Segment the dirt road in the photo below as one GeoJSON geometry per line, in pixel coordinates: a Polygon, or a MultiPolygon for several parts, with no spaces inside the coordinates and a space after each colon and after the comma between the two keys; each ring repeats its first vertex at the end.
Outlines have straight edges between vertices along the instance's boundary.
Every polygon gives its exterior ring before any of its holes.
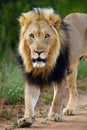
{"type": "Polygon", "coordinates": [[[77,112],[77,114],[73,116],[65,116],[65,119],[67,119],[63,122],[50,122],[46,123],[44,122],[44,118],[37,118],[36,121],[31,128],[23,129],[14,129],[17,130],[31,130],[29,129],[34,130],[87,130],[87,97],[86,93],[80,93],[78,100],[80,101],[78,105],[77,112]]]}
{"type": "MultiPolygon", "coordinates": [[[[30,127],[32,128],[16,128],[13,130],[87,130],[87,96],[86,92],[81,92],[79,95],[78,100],[79,102],[77,110],[77,114],[73,116],[65,116],[65,119],[67,119],[63,122],[47,122],[43,121],[46,119],[43,116],[41,117],[36,118],[36,120],[32,126],[30,127]]],[[[4,118],[1,118],[0,121],[0,130],[8,130],[6,129],[10,127],[9,126],[11,122],[11,121],[8,120],[4,118]]],[[[44,105],[41,106],[45,108],[45,110],[48,109],[47,105],[42,104],[44,105]]],[[[10,128],[9,130],[11,130],[10,128]]]]}

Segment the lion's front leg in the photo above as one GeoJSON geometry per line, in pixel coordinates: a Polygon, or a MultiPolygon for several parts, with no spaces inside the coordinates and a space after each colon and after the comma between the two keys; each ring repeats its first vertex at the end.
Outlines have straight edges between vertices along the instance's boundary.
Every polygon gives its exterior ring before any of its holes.
{"type": "Polygon", "coordinates": [[[25,111],[24,118],[18,120],[18,127],[26,127],[32,125],[33,121],[34,121],[35,115],[34,110],[40,94],[40,88],[36,86],[30,85],[27,83],[26,82],[25,89],[25,111]]]}
{"type": "Polygon", "coordinates": [[[63,94],[64,84],[65,86],[65,81],[60,84],[58,84],[56,83],[54,87],[54,95],[52,105],[49,112],[48,117],[50,120],[55,121],[63,121],[64,119],[64,117],[62,111],[62,102],[63,94]]]}

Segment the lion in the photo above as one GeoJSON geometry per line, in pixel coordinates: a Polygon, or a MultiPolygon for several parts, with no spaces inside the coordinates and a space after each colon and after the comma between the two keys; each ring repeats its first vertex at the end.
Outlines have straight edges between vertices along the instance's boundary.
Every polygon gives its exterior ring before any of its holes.
{"type": "Polygon", "coordinates": [[[75,108],[78,94],[77,90],[76,85],[77,74],[78,66],[82,57],[85,57],[87,60],[87,14],[79,13],[74,13],[69,15],[62,19],[59,15],[55,13],[53,9],[38,8],[34,8],[34,9],[26,13],[24,13],[20,16],[19,20],[20,26],[20,40],[18,50],[19,50],[20,58],[19,57],[21,65],[22,64],[24,72],[26,78],[25,87],[25,111],[24,116],[23,118],[18,120],[18,127],[20,127],[31,126],[34,121],[35,116],[35,112],[34,111],[38,100],[40,95],[40,91],[43,86],[47,86],[47,85],[55,87],[54,88],[54,95],[51,107],[48,114],[48,119],[52,121],[63,121],[64,119],[64,114],[69,115],[73,115],[74,113],[75,108]],[[65,85],[68,85],[69,89],[70,96],[69,97],[69,101],[66,107],[62,113],[62,104],[63,92],[65,85]]]}

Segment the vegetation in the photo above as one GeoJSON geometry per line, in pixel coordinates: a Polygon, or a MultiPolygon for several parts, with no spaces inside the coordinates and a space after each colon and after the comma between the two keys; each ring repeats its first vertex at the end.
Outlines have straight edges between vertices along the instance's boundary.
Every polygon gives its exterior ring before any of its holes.
{"type": "Polygon", "coordinates": [[[23,86],[24,86],[23,80],[21,75],[22,75],[21,69],[19,69],[19,67],[16,63],[16,58],[11,59],[13,58],[12,57],[14,57],[14,55],[12,56],[12,53],[10,58],[9,56],[8,58],[8,55],[5,59],[3,56],[2,61],[0,65],[0,71],[1,69],[0,74],[0,98],[6,98],[9,102],[10,104],[21,103],[22,96],[24,88],[23,86]]]}
{"type": "Polygon", "coordinates": [[[2,112],[1,114],[0,112],[0,117],[2,117],[10,120],[12,117],[11,113],[7,110],[5,108],[2,112]]]}
{"type": "MultiPolygon", "coordinates": [[[[33,8],[34,7],[52,7],[57,13],[58,11],[60,15],[64,16],[72,12],[82,12],[87,13],[87,2],[86,0],[82,1],[84,0],[47,0],[41,1],[43,0],[1,0],[0,3],[0,98],[4,98],[8,99],[11,104],[20,103],[21,103],[22,95],[23,95],[24,83],[21,75],[23,75],[21,70],[17,64],[16,60],[18,41],[19,25],[17,20],[22,12],[26,12],[33,8]]],[[[87,66],[84,60],[83,59],[82,63],[79,68],[78,74],[78,78],[81,79],[86,78],[87,76],[87,66]]],[[[47,103],[51,101],[49,100],[53,98],[52,97],[48,97],[46,95],[43,100],[47,103]]]]}
{"type": "Polygon", "coordinates": [[[49,96],[51,95],[45,95],[45,94],[41,97],[43,98],[43,102],[47,104],[51,103],[49,104],[51,104],[53,97],[53,95],[49,96]]]}
{"type": "Polygon", "coordinates": [[[83,59],[79,67],[78,74],[78,78],[81,79],[86,79],[87,77],[87,64],[85,60],[83,59]]]}

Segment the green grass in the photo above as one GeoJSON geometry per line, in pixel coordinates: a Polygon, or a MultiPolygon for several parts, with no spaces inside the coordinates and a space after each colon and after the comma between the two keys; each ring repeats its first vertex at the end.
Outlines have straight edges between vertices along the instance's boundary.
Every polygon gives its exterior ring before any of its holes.
{"type": "Polygon", "coordinates": [[[77,86],[78,89],[82,91],[86,91],[87,90],[87,86],[83,85],[79,85],[81,86],[77,86]]]}
{"type": "Polygon", "coordinates": [[[21,68],[17,65],[16,60],[17,59],[13,57],[15,56],[11,54],[10,56],[9,54],[9,58],[4,57],[0,59],[1,60],[0,65],[0,98],[6,98],[9,102],[9,103],[13,104],[17,103],[21,103],[22,101],[22,97],[24,88],[23,85],[24,87],[24,82],[22,78],[22,73],[21,69],[18,68],[21,68]]]}
{"type": "Polygon", "coordinates": [[[82,79],[82,80],[86,78],[87,78],[87,64],[85,60],[83,58],[80,65],[79,64],[78,75],[78,79],[82,79]]]}
{"type": "Polygon", "coordinates": [[[53,96],[47,95],[43,95],[43,102],[47,104],[50,104],[52,102],[53,96]]]}

